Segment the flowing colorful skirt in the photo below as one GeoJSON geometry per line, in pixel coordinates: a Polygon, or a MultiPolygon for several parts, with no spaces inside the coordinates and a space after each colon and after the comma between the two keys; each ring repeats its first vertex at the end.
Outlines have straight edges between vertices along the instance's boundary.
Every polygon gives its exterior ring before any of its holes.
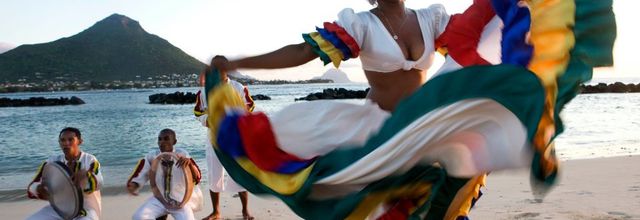
{"type": "Polygon", "coordinates": [[[448,55],[446,67],[413,94],[399,103],[394,112],[387,112],[368,102],[362,105],[333,101],[316,101],[293,104],[270,116],[246,111],[241,99],[228,84],[221,84],[216,70],[207,74],[205,86],[208,96],[208,121],[216,154],[233,179],[255,195],[275,195],[301,217],[307,219],[466,219],[470,209],[480,195],[479,189],[484,183],[484,173],[498,170],[531,167],[534,186],[548,187],[554,183],[558,170],[552,140],[564,130],[558,114],[564,105],[579,93],[579,85],[591,79],[592,67],[611,65],[615,26],[610,0],[589,1],[585,0],[566,1],[550,0],[525,1],[495,0],[477,1],[464,13],[452,16],[446,31],[438,40],[441,51],[448,55]],[[484,42],[493,42],[500,48],[497,60],[487,59],[484,42]]]}

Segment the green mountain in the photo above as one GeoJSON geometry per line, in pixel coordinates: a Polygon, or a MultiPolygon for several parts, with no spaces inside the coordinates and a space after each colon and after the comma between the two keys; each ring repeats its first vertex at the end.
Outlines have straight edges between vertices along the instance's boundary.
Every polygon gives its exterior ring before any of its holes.
{"type": "Polygon", "coordinates": [[[138,22],[123,15],[113,14],[85,30],[73,36],[60,39],[52,42],[32,45],[22,45],[4,53],[0,54],[0,82],[15,82],[22,79],[28,82],[38,82],[44,80],[70,80],[103,82],[117,80],[139,80],[166,75],[177,74],[183,76],[189,74],[197,74],[205,65],[158,36],[150,34],[143,29],[138,22]]]}

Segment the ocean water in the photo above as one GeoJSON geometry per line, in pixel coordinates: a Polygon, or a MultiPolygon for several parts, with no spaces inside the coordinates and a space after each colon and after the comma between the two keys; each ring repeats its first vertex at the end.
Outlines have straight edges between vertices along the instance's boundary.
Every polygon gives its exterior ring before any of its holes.
{"type": "MultiPolygon", "coordinates": [[[[82,132],[84,142],[81,146],[82,150],[96,155],[101,162],[106,187],[123,186],[130,173],[138,160],[151,149],[157,148],[156,140],[157,134],[162,128],[172,128],[177,132],[178,146],[187,149],[202,168],[206,169],[204,161],[204,144],[206,140],[206,130],[194,119],[192,111],[194,105],[156,105],[148,104],[148,96],[157,93],[171,93],[176,91],[196,92],[198,88],[165,88],[160,89],[42,93],[26,93],[0,94],[0,97],[19,98],[27,98],[35,96],[52,97],[64,97],[77,96],[84,100],[87,104],[75,106],[0,108],[0,161],[0,191],[12,191],[25,188],[33,176],[39,164],[51,155],[60,153],[57,140],[59,130],[67,126],[78,127],[82,132]]],[[[556,140],[557,153],[563,160],[640,154],[640,93],[634,94],[596,94],[580,95],[569,104],[562,114],[567,131],[556,140]]],[[[269,95],[273,100],[256,101],[256,110],[270,114],[294,102],[294,98],[301,97],[313,92],[319,92],[326,88],[342,88],[363,90],[368,87],[366,84],[352,83],[348,84],[263,85],[249,86],[251,93],[269,95]]],[[[343,100],[348,102],[363,103],[365,100],[343,100]]]]}

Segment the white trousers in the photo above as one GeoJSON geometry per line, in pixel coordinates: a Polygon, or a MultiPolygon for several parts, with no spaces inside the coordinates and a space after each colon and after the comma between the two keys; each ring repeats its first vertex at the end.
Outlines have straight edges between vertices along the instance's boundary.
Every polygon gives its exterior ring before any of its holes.
{"type": "Polygon", "coordinates": [[[154,197],[151,197],[140,207],[137,209],[132,218],[134,220],[154,220],[159,217],[169,214],[171,214],[175,220],[191,220],[195,219],[193,211],[190,203],[185,204],[185,206],[180,209],[172,210],[165,208],[163,204],[159,200],[154,197]]]}
{"type": "MultiPolygon", "coordinates": [[[[47,205],[35,213],[25,219],[30,220],[63,220],[63,218],[56,213],[52,206],[48,205],[47,205]]],[[[99,218],[94,210],[86,209],[84,210],[87,212],[87,216],[80,216],[73,219],[75,220],[98,220],[99,218]]]]}
{"type": "Polygon", "coordinates": [[[247,190],[238,184],[229,177],[225,178],[225,170],[223,166],[220,162],[211,144],[210,139],[208,132],[207,131],[207,135],[209,142],[207,142],[205,151],[207,164],[207,177],[209,189],[214,192],[228,192],[235,193],[245,191],[247,190]],[[226,183],[224,182],[226,178],[226,183]]]}

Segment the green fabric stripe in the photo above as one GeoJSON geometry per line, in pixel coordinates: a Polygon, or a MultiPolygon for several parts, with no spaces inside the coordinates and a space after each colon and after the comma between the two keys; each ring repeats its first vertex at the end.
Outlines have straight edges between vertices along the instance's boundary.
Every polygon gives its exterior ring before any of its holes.
{"type": "Polygon", "coordinates": [[[469,180],[467,179],[458,179],[447,177],[446,172],[442,169],[429,166],[418,166],[414,167],[404,174],[399,176],[394,176],[385,178],[369,185],[360,191],[341,198],[321,200],[313,200],[306,198],[309,194],[311,181],[307,181],[302,190],[290,196],[282,195],[271,190],[267,187],[259,183],[259,181],[245,171],[230,157],[216,149],[215,151],[221,162],[236,182],[240,184],[253,194],[268,194],[276,196],[286,204],[299,216],[303,218],[312,220],[316,219],[320,220],[331,219],[344,219],[355,209],[368,194],[372,192],[383,191],[414,183],[420,182],[433,183],[434,193],[430,197],[439,196],[443,197],[435,200],[433,209],[430,202],[428,202],[418,209],[415,215],[433,210],[435,214],[429,214],[436,219],[441,219],[446,212],[447,206],[455,196],[455,192],[469,180]],[[448,188],[443,192],[439,192],[441,188],[448,188]],[[443,183],[454,183],[449,185],[443,183]]]}
{"type": "MultiPolygon", "coordinates": [[[[526,69],[519,67],[506,65],[482,66],[470,67],[442,75],[431,80],[412,96],[401,102],[396,110],[383,126],[380,133],[368,141],[364,147],[358,149],[335,151],[320,158],[317,162],[308,179],[299,191],[289,196],[280,195],[271,190],[245,171],[229,156],[217,150],[216,154],[234,180],[254,194],[272,194],[284,201],[295,213],[306,219],[340,219],[346,217],[369,192],[394,188],[402,184],[420,180],[432,182],[443,181],[444,171],[440,169],[428,166],[415,167],[410,171],[400,176],[389,177],[371,184],[362,191],[337,199],[314,201],[306,198],[310,193],[312,184],[318,180],[341,170],[375,149],[417,118],[435,109],[461,100],[475,98],[490,98],[503,105],[517,116],[527,128],[529,141],[533,137],[542,111],[544,99],[544,91],[537,77],[526,69]]],[[[429,216],[439,217],[445,213],[447,207],[460,187],[466,183],[466,179],[453,180],[447,177],[448,181],[444,184],[436,184],[434,207],[430,207],[430,202],[419,208],[418,212],[430,211],[429,216]]]]}
{"type": "Polygon", "coordinates": [[[532,73],[524,68],[510,65],[497,65],[495,66],[477,66],[469,67],[453,72],[442,75],[430,80],[420,89],[411,96],[401,102],[391,116],[384,124],[377,135],[370,138],[364,146],[342,150],[337,150],[319,158],[314,167],[318,179],[331,175],[343,169],[369,153],[388,140],[416,119],[433,110],[465,99],[482,98],[488,98],[496,101],[514,113],[527,129],[527,138],[531,141],[536,131],[543,107],[544,99],[544,91],[538,78],[532,73]]]}
{"type": "MultiPolygon", "coordinates": [[[[592,79],[592,67],[610,66],[613,65],[613,57],[612,52],[617,32],[616,27],[615,16],[612,10],[612,0],[600,0],[596,1],[588,0],[575,0],[576,4],[576,23],[574,27],[574,31],[576,42],[574,47],[571,52],[571,58],[569,64],[565,73],[558,78],[558,95],[555,108],[555,115],[559,115],[559,113],[565,105],[578,94],[580,85],[592,79]]],[[[556,135],[560,134],[565,129],[559,117],[556,121],[556,135]]]]}
{"type": "MultiPolygon", "coordinates": [[[[220,78],[220,74],[217,69],[213,68],[212,68],[211,72],[207,73],[206,72],[205,81],[205,92],[207,99],[208,99],[210,91],[216,86],[219,84],[220,84],[221,79],[220,78]]],[[[207,101],[206,99],[205,102],[207,101]]]]}
{"type": "Polygon", "coordinates": [[[433,200],[431,203],[431,207],[425,210],[426,207],[420,207],[417,211],[413,213],[411,217],[414,219],[420,219],[419,215],[420,217],[425,211],[429,211],[426,214],[424,219],[429,220],[439,220],[443,219],[450,205],[458,191],[470,180],[468,179],[455,178],[447,176],[442,185],[437,191],[437,194],[433,196],[433,200]]]}
{"type": "Polygon", "coordinates": [[[89,187],[83,190],[85,193],[89,193],[95,191],[96,186],[95,186],[94,182],[95,180],[95,176],[90,173],[88,173],[88,177],[87,179],[89,187]]]}
{"type": "Polygon", "coordinates": [[[312,46],[314,53],[316,53],[320,58],[322,62],[326,65],[332,62],[329,56],[323,51],[320,48],[316,41],[308,34],[302,34],[302,36],[305,42],[312,46]]]}
{"type": "MultiPolygon", "coordinates": [[[[575,0],[576,8],[575,17],[576,23],[573,30],[575,37],[575,45],[570,54],[571,57],[566,71],[557,79],[558,91],[554,113],[556,115],[555,124],[556,132],[554,138],[561,134],[564,130],[564,126],[560,117],[560,113],[564,106],[574,98],[579,92],[580,85],[590,80],[592,76],[593,67],[609,66],[613,64],[613,57],[612,52],[617,32],[616,27],[615,16],[612,10],[612,0],[600,0],[596,1],[588,0],[575,0]]],[[[532,176],[539,181],[543,187],[550,187],[556,182],[557,170],[549,176],[545,175],[539,163],[541,157],[540,153],[536,151],[532,165],[532,176]]]]}

